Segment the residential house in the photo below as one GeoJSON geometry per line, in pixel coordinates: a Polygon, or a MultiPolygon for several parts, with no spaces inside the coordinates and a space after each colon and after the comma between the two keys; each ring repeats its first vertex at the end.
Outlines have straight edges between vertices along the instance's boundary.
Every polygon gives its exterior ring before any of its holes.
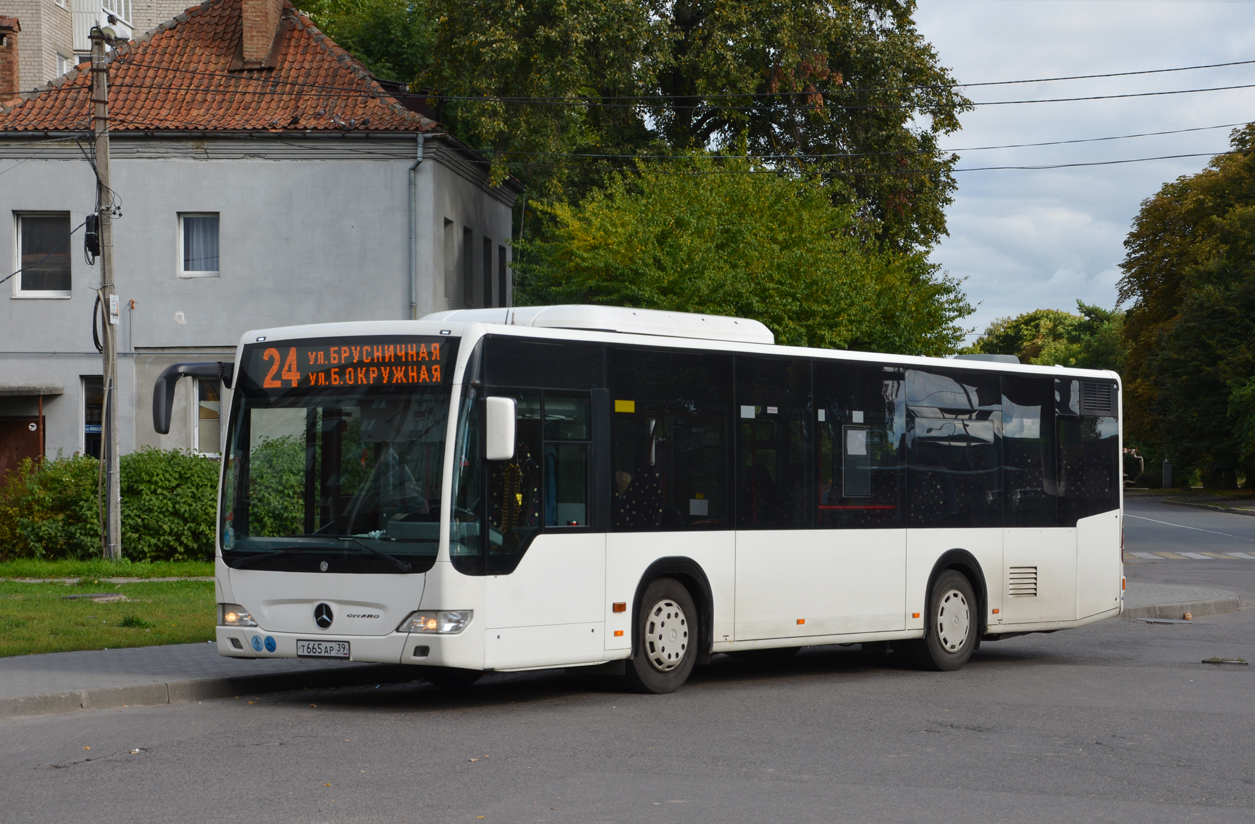
{"type": "MultiPolygon", "coordinates": [[[[150,414],[153,381],[167,365],[182,361],[231,360],[241,334],[252,328],[330,321],[411,318],[450,308],[504,306],[511,302],[510,239],[516,185],[490,186],[487,164],[428,117],[404,105],[285,0],[208,0],[114,51],[109,62],[112,200],[121,215],[113,222],[115,284],[119,300],[119,445],[124,453],[145,445],[217,453],[223,388],[216,381],[180,382],[171,434],[157,435],[150,414]]],[[[25,455],[99,451],[102,359],[92,341],[100,267],[84,254],[82,225],[96,202],[96,181],[91,162],[90,69],[85,64],[0,112],[0,260],[21,272],[0,287],[0,469],[25,455]]]]}

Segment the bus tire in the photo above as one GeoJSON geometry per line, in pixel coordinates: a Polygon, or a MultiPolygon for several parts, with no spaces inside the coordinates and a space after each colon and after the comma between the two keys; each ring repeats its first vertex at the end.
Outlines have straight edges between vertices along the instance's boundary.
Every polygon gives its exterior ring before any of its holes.
{"type": "Polygon", "coordinates": [[[635,644],[632,658],[627,662],[625,677],[628,686],[635,691],[657,694],[671,693],[686,682],[698,657],[699,617],[694,601],[686,588],[673,578],[659,578],[648,584],[642,596],[636,621],[635,644]]]}
{"type": "Polygon", "coordinates": [[[915,643],[913,656],[919,668],[937,671],[956,671],[968,661],[975,650],[979,636],[979,610],[973,588],[966,576],[956,570],[946,570],[938,575],[929,594],[926,616],[925,637],[915,643]]]}
{"type": "Polygon", "coordinates": [[[430,667],[424,669],[421,674],[422,678],[435,686],[446,689],[462,688],[471,686],[483,677],[484,673],[477,670],[443,667],[430,667]]]}

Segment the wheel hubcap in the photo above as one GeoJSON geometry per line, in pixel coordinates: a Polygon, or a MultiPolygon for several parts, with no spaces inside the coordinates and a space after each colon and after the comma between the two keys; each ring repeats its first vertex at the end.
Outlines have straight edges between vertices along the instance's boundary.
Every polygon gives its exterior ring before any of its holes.
{"type": "Polygon", "coordinates": [[[952,589],[946,592],[941,598],[938,605],[936,624],[937,628],[937,637],[942,648],[950,653],[957,653],[965,644],[971,627],[971,615],[969,605],[966,598],[960,591],[952,589]]]}
{"type": "Polygon", "coordinates": [[[683,660],[687,649],[688,633],[687,617],[677,603],[669,599],[665,599],[656,603],[647,614],[644,627],[645,649],[650,664],[659,672],[667,672],[676,668],[683,660]]]}

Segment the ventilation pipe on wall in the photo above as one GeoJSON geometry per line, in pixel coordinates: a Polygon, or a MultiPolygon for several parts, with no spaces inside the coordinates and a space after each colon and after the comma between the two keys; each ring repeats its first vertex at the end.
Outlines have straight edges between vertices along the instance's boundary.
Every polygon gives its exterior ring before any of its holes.
{"type": "Polygon", "coordinates": [[[416,220],[417,206],[416,202],[417,194],[417,172],[424,158],[425,134],[420,132],[417,137],[416,159],[409,169],[409,230],[410,250],[409,254],[410,280],[410,319],[414,320],[418,319],[418,258],[416,220]]]}

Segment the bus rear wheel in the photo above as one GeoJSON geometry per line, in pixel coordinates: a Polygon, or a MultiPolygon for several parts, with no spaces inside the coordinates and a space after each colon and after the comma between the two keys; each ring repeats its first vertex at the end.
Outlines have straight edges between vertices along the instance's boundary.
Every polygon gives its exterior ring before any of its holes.
{"type": "Polygon", "coordinates": [[[954,570],[946,570],[938,576],[929,595],[924,638],[916,642],[914,652],[915,663],[923,669],[942,671],[954,671],[960,669],[969,659],[975,650],[978,641],[979,617],[976,598],[971,584],[964,575],[954,570]]]}
{"type": "Polygon", "coordinates": [[[696,607],[687,589],[673,578],[659,578],[648,585],[641,599],[641,609],[636,618],[635,646],[632,659],[627,662],[625,677],[629,687],[639,692],[662,694],[673,692],[687,680],[693,668],[698,652],[698,617],[696,607]]]}

